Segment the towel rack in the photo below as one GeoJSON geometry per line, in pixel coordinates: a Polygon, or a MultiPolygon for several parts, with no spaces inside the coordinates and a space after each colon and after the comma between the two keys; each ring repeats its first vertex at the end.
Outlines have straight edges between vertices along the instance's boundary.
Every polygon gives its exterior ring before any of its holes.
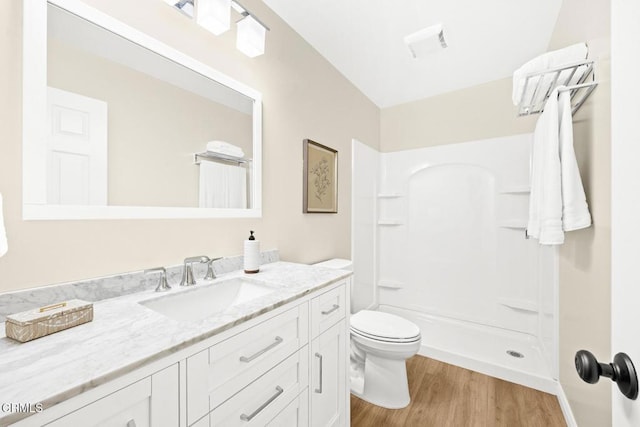
{"type": "Polygon", "coordinates": [[[212,161],[235,164],[239,166],[249,166],[252,160],[251,159],[239,158],[225,155],[208,151],[207,152],[195,153],[193,154],[194,158],[194,164],[199,165],[203,161],[212,161]]]}
{"type": "Polygon", "coordinates": [[[528,74],[525,78],[522,98],[518,107],[518,116],[524,116],[543,112],[546,102],[554,88],[563,85],[566,87],[561,91],[571,91],[572,113],[575,113],[582,105],[593,91],[597,85],[593,71],[594,65],[594,60],[582,61],[538,72],[528,74]],[[574,78],[574,76],[579,76],[577,80],[574,84],[569,84],[574,78]],[[587,79],[591,76],[591,81],[587,83],[587,79]]]}

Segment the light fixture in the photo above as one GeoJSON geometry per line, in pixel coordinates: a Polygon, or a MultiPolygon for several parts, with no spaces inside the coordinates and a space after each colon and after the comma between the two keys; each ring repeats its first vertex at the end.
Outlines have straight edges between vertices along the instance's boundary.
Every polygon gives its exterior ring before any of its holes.
{"type": "Polygon", "coordinates": [[[230,29],[230,14],[231,0],[196,0],[196,23],[216,35],[221,34],[230,29]]]}
{"type": "Polygon", "coordinates": [[[194,17],[194,0],[164,0],[166,3],[175,8],[185,15],[189,17],[194,17]]]}
{"type": "Polygon", "coordinates": [[[266,32],[270,29],[236,0],[163,0],[190,18],[195,17],[197,23],[217,36],[230,28],[230,7],[242,16],[241,20],[237,22],[237,31],[236,48],[246,55],[252,58],[263,54],[265,50],[266,32]]]}
{"type": "Polygon", "coordinates": [[[404,40],[414,58],[420,58],[437,51],[448,47],[444,37],[443,24],[436,24],[406,36],[404,40]]]}
{"type": "Polygon", "coordinates": [[[265,50],[265,46],[266,32],[267,28],[251,15],[247,14],[244,18],[237,23],[237,33],[236,48],[246,55],[252,58],[263,54],[265,50]]]}

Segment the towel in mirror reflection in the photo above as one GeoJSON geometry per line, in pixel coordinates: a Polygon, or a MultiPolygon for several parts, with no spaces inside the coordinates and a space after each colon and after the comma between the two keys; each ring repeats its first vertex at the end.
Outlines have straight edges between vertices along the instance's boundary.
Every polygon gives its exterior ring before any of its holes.
{"type": "Polygon", "coordinates": [[[209,161],[204,161],[200,163],[199,182],[199,207],[204,208],[237,208],[242,209],[247,208],[247,170],[244,166],[231,165],[209,161]]]}

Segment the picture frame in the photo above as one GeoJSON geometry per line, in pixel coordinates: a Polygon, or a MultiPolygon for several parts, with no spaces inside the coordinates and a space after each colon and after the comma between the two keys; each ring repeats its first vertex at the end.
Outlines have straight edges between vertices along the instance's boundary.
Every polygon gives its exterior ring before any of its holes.
{"type": "Polygon", "coordinates": [[[303,213],[337,213],[338,181],[338,151],[310,139],[303,139],[303,155],[304,159],[303,168],[303,213]]]}

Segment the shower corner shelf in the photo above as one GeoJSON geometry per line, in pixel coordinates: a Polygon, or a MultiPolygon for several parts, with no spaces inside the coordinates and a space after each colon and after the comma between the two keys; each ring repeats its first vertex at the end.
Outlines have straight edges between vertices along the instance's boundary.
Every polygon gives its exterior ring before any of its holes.
{"type": "Polygon", "coordinates": [[[403,221],[394,219],[383,219],[377,221],[377,224],[383,226],[397,226],[402,225],[405,223],[403,221]]]}
{"type": "Polygon", "coordinates": [[[514,186],[512,187],[507,187],[499,191],[499,194],[506,194],[504,195],[513,194],[526,194],[530,193],[530,187],[528,186],[514,186]]]}
{"type": "Polygon", "coordinates": [[[555,88],[559,86],[566,86],[562,90],[570,91],[571,106],[573,114],[580,108],[593,91],[598,84],[593,74],[594,60],[587,60],[538,72],[530,73],[524,77],[524,83],[522,93],[522,98],[518,106],[518,116],[525,116],[540,113],[544,110],[545,103],[555,88]],[[588,76],[591,76],[591,81],[587,82],[588,76]]]}
{"type": "Polygon", "coordinates": [[[507,220],[499,221],[497,225],[501,228],[516,229],[526,229],[527,225],[525,220],[513,219],[511,220],[507,220]]]}
{"type": "Polygon", "coordinates": [[[380,279],[378,282],[378,288],[381,288],[393,290],[398,290],[404,288],[403,283],[397,281],[380,279]]]}
{"type": "Polygon", "coordinates": [[[533,313],[539,313],[539,308],[537,303],[532,301],[522,299],[510,298],[498,298],[499,305],[500,304],[511,309],[521,311],[533,313]]]}

